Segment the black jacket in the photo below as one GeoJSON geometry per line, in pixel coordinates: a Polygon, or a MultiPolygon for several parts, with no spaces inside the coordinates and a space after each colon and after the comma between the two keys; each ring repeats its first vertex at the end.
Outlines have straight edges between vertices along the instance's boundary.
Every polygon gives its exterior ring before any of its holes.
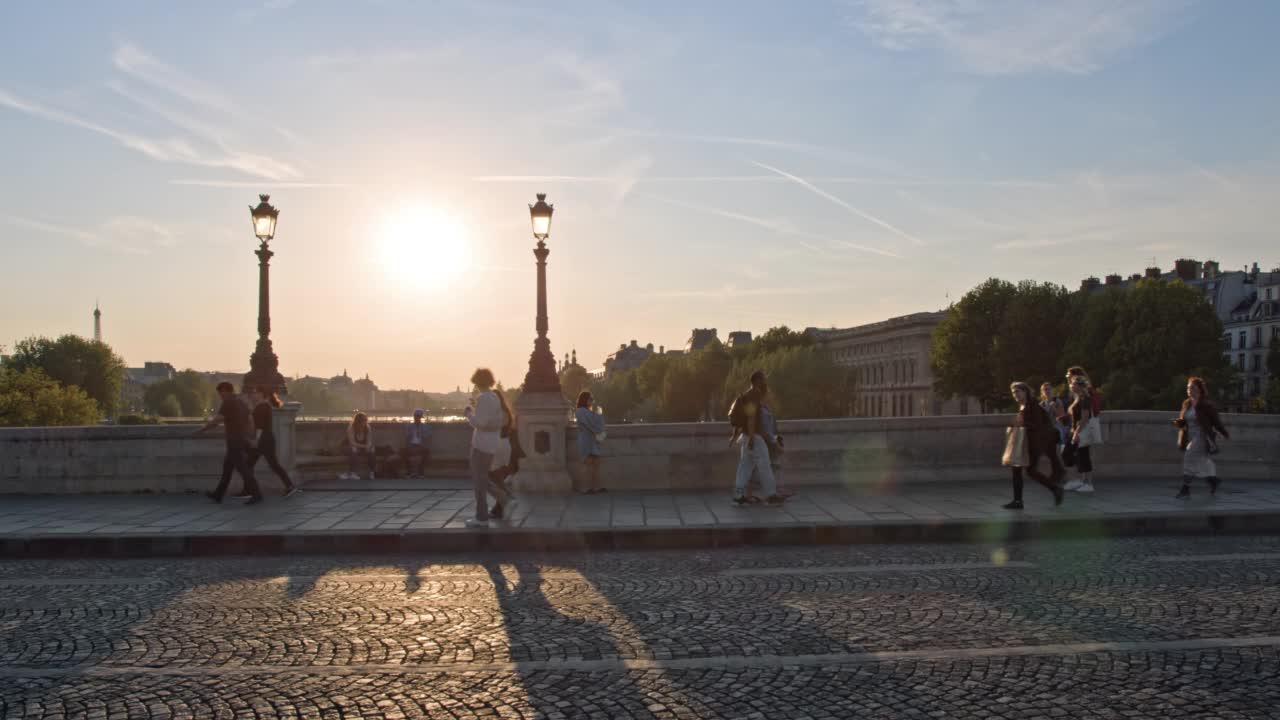
{"type": "MultiPolygon", "coordinates": [[[[1223,437],[1230,438],[1229,433],[1223,425],[1216,407],[1206,400],[1201,402],[1195,406],[1196,420],[1205,436],[1211,441],[1220,433],[1223,437]]],[[[1184,401],[1180,415],[1173,423],[1179,428],[1179,448],[1185,451],[1189,444],[1190,438],[1187,426],[1186,415],[1192,406],[1189,398],[1184,401]]]]}

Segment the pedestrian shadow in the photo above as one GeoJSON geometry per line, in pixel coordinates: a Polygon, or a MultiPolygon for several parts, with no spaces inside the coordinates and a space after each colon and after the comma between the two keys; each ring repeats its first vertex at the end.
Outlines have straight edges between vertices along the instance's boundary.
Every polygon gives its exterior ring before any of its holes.
{"type": "Polygon", "coordinates": [[[527,561],[514,565],[514,577],[508,575],[497,562],[483,563],[492,582],[517,681],[521,684],[534,717],[598,717],[621,718],[655,716],[651,708],[660,693],[644,672],[635,672],[622,668],[620,661],[638,656],[636,647],[627,643],[628,637],[618,628],[617,617],[601,607],[603,601],[589,592],[590,582],[585,582],[573,566],[530,566],[527,561]],[[547,679],[580,673],[583,679],[572,682],[580,690],[568,698],[547,690],[547,679]],[[555,583],[555,600],[548,596],[547,583],[555,583]],[[568,700],[576,712],[568,713],[563,703],[568,700]],[[540,567],[557,576],[551,582],[540,567]]]}

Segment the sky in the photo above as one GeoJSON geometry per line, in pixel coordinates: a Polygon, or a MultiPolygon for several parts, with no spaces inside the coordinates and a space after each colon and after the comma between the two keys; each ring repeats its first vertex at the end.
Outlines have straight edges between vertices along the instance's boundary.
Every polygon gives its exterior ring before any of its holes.
{"type": "Polygon", "coordinates": [[[695,327],[761,332],[771,327],[845,327],[942,307],[988,277],[1051,281],[1075,288],[1083,277],[1171,266],[1176,258],[1218,259],[1225,268],[1280,265],[1280,92],[1279,3],[1262,0],[886,0],[589,2],[232,0],[217,3],[85,2],[8,3],[0,16],[0,345],[34,335],[91,334],[93,304],[101,303],[105,339],[133,367],[152,360],[205,370],[245,371],[256,338],[257,262],[248,209],[265,192],[280,211],[271,270],[272,336],[285,375],[369,375],[380,387],[452,390],[487,365],[509,386],[522,381],[535,335],[535,269],[527,205],[542,191],[555,206],[548,269],[551,343],[558,358],[573,349],[589,369],[629,340],[680,348],[695,327]]]}

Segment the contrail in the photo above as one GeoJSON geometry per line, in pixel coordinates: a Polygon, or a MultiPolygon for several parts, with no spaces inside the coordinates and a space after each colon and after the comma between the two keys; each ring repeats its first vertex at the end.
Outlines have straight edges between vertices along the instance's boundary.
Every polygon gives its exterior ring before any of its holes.
{"type": "Polygon", "coordinates": [[[880,219],[817,187],[804,179],[782,170],[757,161],[750,161],[755,165],[799,184],[814,193],[850,211],[856,215],[917,245],[926,245],[924,241],[880,219]]]}
{"type": "Polygon", "coordinates": [[[855,250],[893,258],[900,258],[901,256],[893,252],[856,244],[848,241],[808,232],[771,220],[709,206],[701,205],[645,193],[644,196],[666,203],[692,210],[705,212],[721,217],[737,220],[759,226],[778,233],[796,238],[796,243],[823,258],[831,258],[831,251],[815,246],[805,239],[836,243],[855,250]]]}

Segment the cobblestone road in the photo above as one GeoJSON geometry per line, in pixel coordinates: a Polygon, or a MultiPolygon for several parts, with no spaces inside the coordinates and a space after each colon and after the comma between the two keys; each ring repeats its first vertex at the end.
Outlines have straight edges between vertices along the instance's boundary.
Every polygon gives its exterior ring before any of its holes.
{"type": "Polygon", "coordinates": [[[1026,545],[781,548],[694,552],[454,558],[286,558],[108,561],[0,561],[0,717],[9,718],[779,718],[926,717],[975,718],[1280,718],[1280,538],[1042,542],[1026,545]]]}

